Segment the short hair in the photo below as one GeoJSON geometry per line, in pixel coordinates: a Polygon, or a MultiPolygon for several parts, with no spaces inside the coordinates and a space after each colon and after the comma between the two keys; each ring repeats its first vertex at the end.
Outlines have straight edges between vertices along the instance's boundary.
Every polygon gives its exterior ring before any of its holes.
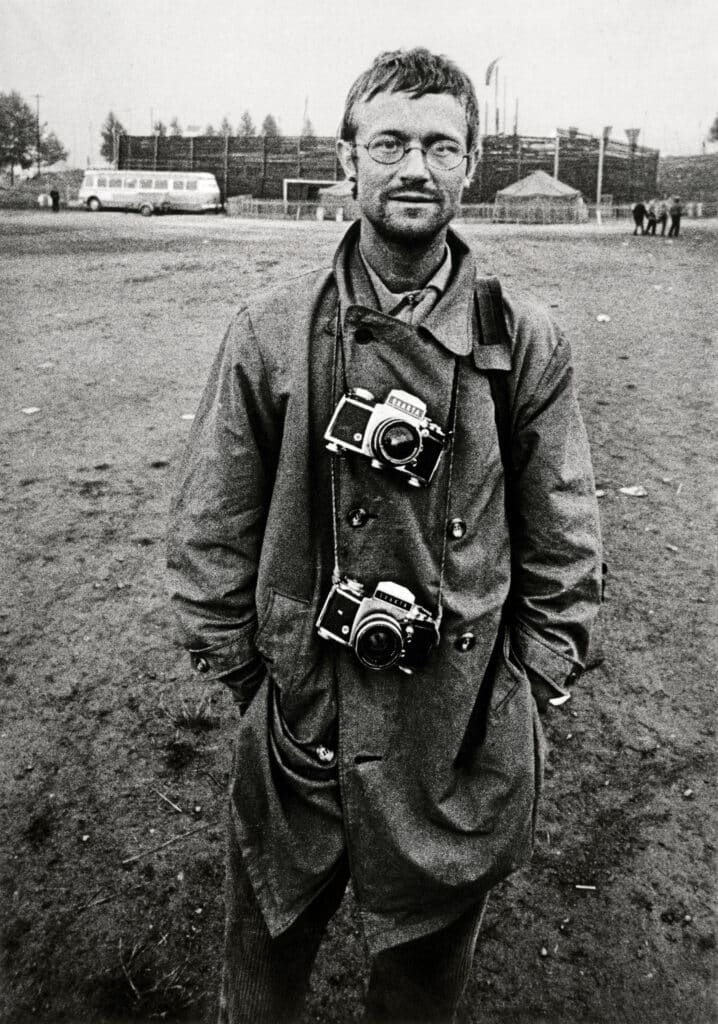
{"type": "Polygon", "coordinates": [[[465,110],[467,126],[467,148],[470,152],[477,144],[479,132],[479,108],[474,87],[469,77],[454,63],[443,55],[434,54],[425,48],[419,47],[409,50],[386,51],[377,56],[370,67],[357,78],[348,93],[340,128],[340,139],[353,142],[357,129],[354,119],[354,107],[358,102],[369,101],[380,92],[406,92],[417,98],[427,94],[450,94],[460,101],[465,110]]]}

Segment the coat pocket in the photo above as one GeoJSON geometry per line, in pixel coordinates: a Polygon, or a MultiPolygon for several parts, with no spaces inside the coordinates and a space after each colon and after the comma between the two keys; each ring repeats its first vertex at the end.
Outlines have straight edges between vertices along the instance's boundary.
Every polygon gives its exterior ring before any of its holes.
{"type": "Polygon", "coordinates": [[[538,763],[533,701],[527,676],[513,657],[507,634],[492,658],[465,733],[449,784],[436,806],[436,814],[448,827],[464,833],[493,833],[495,837],[504,836],[507,841],[504,855],[516,862],[525,859],[530,841],[536,799],[538,763]]]}

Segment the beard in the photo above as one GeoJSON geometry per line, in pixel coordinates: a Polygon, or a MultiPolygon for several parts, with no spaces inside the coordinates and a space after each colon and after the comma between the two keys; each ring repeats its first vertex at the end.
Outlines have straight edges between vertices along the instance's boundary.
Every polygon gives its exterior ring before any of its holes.
{"type": "Polygon", "coordinates": [[[455,214],[454,209],[441,197],[435,197],[432,204],[401,207],[400,202],[394,201],[390,195],[381,195],[376,204],[362,209],[362,213],[372,225],[377,235],[389,243],[398,244],[407,249],[423,250],[440,234],[444,231],[455,214]]]}

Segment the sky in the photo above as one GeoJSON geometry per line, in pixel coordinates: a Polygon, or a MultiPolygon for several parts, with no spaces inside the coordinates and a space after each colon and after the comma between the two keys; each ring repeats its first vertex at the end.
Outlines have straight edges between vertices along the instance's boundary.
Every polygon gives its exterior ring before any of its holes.
{"type": "Polygon", "coordinates": [[[626,128],[641,128],[639,142],[670,154],[698,153],[718,110],[718,4],[713,0],[446,0],[254,0],[0,0],[0,92],[18,91],[35,110],[39,93],[40,118],[70,152],[69,162],[76,167],[99,162],[100,128],[111,109],[131,134],[149,134],[152,118],[169,122],[175,115],[183,127],[215,125],[226,116],[235,129],[244,110],[249,110],[257,126],[271,111],[285,135],[299,134],[305,107],[317,135],[335,135],[345,96],[352,82],[382,50],[422,45],[451,57],[472,77],[478,92],[482,120],[487,109],[493,127],[496,101],[495,79],[485,87],[487,65],[497,58],[499,123],[511,132],[518,102],[518,126],[521,134],[550,135],[560,126],[594,134],[611,125],[612,137],[626,142],[626,128]]]}

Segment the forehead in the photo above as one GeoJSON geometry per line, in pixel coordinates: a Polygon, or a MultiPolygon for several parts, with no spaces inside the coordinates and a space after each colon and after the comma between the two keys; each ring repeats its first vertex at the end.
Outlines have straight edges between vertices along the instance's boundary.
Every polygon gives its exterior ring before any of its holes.
{"type": "Polygon", "coordinates": [[[465,141],[467,133],[467,121],[464,107],[456,97],[445,93],[424,95],[417,98],[405,92],[381,92],[368,101],[360,101],[354,105],[353,118],[357,128],[357,134],[363,137],[385,131],[397,131],[407,135],[421,137],[433,134],[445,134],[465,141]]]}

